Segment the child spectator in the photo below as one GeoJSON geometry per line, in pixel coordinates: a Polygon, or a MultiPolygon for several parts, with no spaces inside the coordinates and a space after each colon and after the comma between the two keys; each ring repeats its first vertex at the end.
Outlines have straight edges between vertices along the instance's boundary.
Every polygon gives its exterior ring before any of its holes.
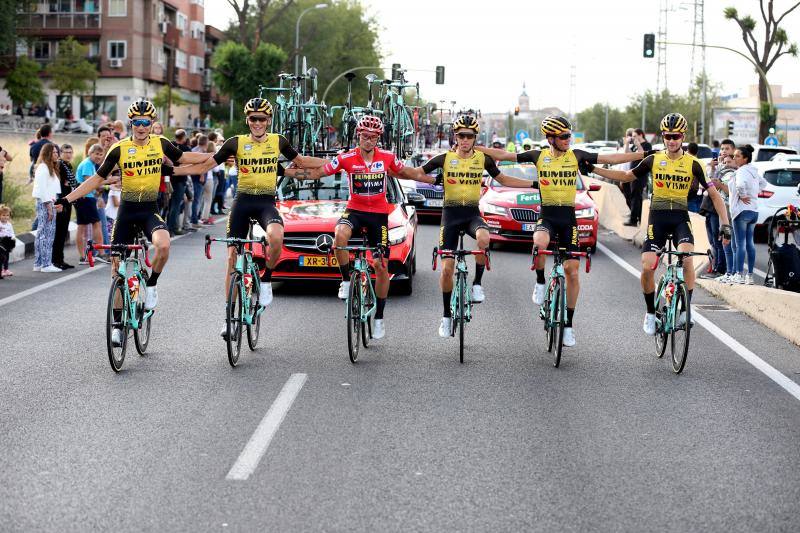
{"type": "Polygon", "coordinates": [[[14,274],[8,268],[10,254],[16,244],[15,234],[11,222],[11,208],[0,203],[0,279],[14,274]]]}

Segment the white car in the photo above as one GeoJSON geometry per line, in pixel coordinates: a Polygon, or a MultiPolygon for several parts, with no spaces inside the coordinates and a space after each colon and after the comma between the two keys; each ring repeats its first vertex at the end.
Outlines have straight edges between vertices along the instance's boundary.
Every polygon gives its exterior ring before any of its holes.
{"type": "Polygon", "coordinates": [[[752,161],[754,162],[770,161],[778,154],[796,154],[798,153],[797,149],[786,146],[772,146],[761,144],[753,144],[754,151],[752,161]]]}
{"type": "Polygon", "coordinates": [[[790,204],[800,207],[800,196],[798,187],[800,183],[800,162],[769,161],[754,163],[760,175],[769,183],[759,194],[757,225],[767,224],[771,223],[771,218],[778,209],[783,208],[790,204]]]}

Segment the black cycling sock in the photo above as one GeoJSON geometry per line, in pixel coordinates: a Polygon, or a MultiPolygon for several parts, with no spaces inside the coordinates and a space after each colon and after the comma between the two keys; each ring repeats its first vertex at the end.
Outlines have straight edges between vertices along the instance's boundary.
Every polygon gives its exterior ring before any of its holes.
{"type": "Polygon", "coordinates": [[[342,278],[343,281],[349,281],[350,279],[350,266],[349,262],[345,264],[339,264],[339,268],[342,278]]]}
{"type": "Polygon", "coordinates": [[[544,269],[536,269],[536,283],[539,284],[545,284],[545,273],[544,269]]]}
{"type": "Polygon", "coordinates": [[[644,298],[646,303],[647,309],[647,313],[651,314],[655,314],[655,291],[650,293],[644,293],[644,298]]]}
{"type": "Polygon", "coordinates": [[[451,317],[451,310],[450,306],[452,294],[452,291],[442,293],[443,303],[443,317],[451,317]]]}
{"type": "Polygon", "coordinates": [[[263,275],[259,279],[263,282],[271,282],[273,270],[265,266],[265,269],[263,275]]]}
{"type": "Polygon", "coordinates": [[[122,319],[122,309],[113,309],[113,321],[119,323],[122,319]]]}
{"type": "Polygon", "coordinates": [[[152,271],[147,281],[146,286],[151,287],[156,286],[159,277],[161,273],[159,272],[152,271]]]}
{"type": "Polygon", "coordinates": [[[573,318],[575,311],[574,307],[573,309],[567,308],[567,318],[566,322],[565,327],[572,327],[573,318]]]}
{"type": "Polygon", "coordinates": [[[687,289],[688,303],[690,303],[691,305],[693,293],[693,289],[687,289]]]}
{"type": "Polygon", "coordinates": [[[485,265],[476,264],[476,270],[473,285],[480,285],[481,283],[482,277],[485,270],[485,265]]]}
{"type": "Polygon", "coordinates": [[[383,319],[384,310],[386,303],[386,299],[378,297],[376,300],[376,309],[375,320],[383,319]]]}

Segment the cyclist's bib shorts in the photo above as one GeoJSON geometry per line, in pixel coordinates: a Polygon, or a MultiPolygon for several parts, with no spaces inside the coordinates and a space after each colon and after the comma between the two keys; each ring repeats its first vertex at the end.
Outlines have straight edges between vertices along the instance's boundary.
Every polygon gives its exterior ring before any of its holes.
{"type": "Polygon", "coordinates": [[[541,211],[541,216],[533,232],[546,231],[550,236],[550,243],[557,239],[559,247],[575,252],[579,251],[577,223],[574,206],[542,206],[541,211]]]}
{"type": "Polygon", "coordinates": [[[488,230],[489,228],[485,221],[481,216],[478,208],[470,206],[455,206],[443,208],[439,242],[439,248],[446,250],[456,250],[458,246],[459,236],[460,232],[463,231],[472,238],[476,238],[477,231],[482,228],[488,230]]]}
{"type": "Polygon", "coordinates": [[[664,247],[668,235],[672,234],[672,241],[676,248],[680,243],[687,243],[694,244],[694,240],[688,210],[658,210],[650,212],[649,221],[647,229],[647,237],[643,245],[642,252],[655,252],[664,247]]]}
{"type": "Polygon", "coordinates": [[[158,213],[159,209],[157,202],[128,202],[123,200],[119,206],[117,216],[113,225],[111,239],[112,244],[133,244],[139,232],[143,232],[149,241],[152,242],[152,234],[159,230],[167,230],[167,225],[158,213]]]}
{"type": "Polygon", "coordinates": [[[370,247],[381,247],[388,252],[388,213],[369,212],[346,209],[337,223],[337,225],[342,224],[349,226],[352,230],[352,234],[351,238],[360,238],[362,227],[366,229],[367,240],[370,247]]]}
{"type": "Polygon", "coordinates": [[[227,226],[227,238],[247,239],[248,235],[250,220],[255,219],[265,231],[270,224],[276,223],[283,226],[283,220],[275,205],[275,196],[266,194],[256,195],[238,193],[233,202],[229,215],[227,226]]]}

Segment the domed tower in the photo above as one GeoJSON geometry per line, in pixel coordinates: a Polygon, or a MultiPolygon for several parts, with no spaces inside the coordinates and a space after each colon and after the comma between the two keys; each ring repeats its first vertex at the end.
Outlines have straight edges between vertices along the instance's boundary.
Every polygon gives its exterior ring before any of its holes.
{"type": "Polygon", "coordinates": [[[530,111],[530,107],[529,98],[526,92],[526,86],[524,81],[521,95],[519,96],[518,103],[520,112],[526,112],[530,111]]]}

